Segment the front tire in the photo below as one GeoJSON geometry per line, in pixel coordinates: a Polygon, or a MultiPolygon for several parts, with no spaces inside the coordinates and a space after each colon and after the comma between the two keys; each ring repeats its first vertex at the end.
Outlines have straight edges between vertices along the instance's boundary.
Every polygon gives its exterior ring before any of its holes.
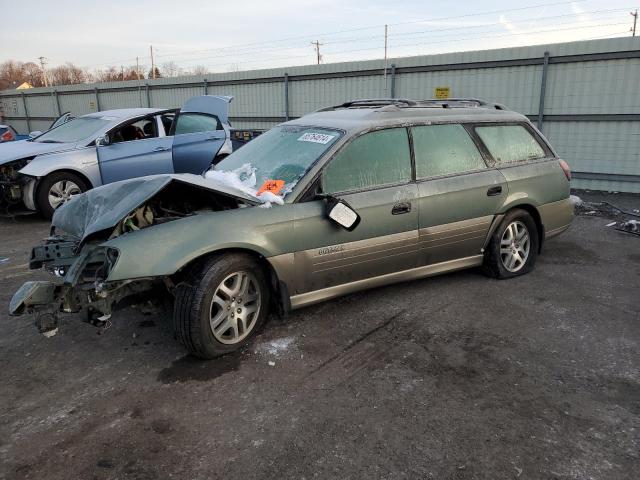
{"type": "Polygon", "coordinates": [[[48,175],[40,182],[36,194],[35,202],[41,214],[47,219],[51,219],[55,209],[67,201],[73,196],[87,191],[89,187],[85,181],[78,175],[71,172],[55,172],[48,175]]]}
{"type": "Polygon", "coordinates": [[[486,250],[483,266],[483,271],[489,276],[500,279],[510,278],[528,273],[534,268],[539,249],[538,229],[535,221],[527,211],[520,209],[514,209],[509,211],[493,234],[486,250]]]}
{"type": "Polygon", "coordinates": [[[268,285],[262,268],[251,256],[243,254],[225,254],[212,257],[195,265],[176,289],[173,320],[176,339],[181,343],[194,355],[204,359],[211,359],[239,349],[245,344],[264,322],[267,316],[270,302],[268,285]]]}

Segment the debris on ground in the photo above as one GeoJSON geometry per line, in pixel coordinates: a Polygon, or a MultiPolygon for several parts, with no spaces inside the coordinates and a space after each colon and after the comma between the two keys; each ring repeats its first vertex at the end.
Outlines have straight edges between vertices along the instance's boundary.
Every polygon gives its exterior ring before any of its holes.
{"type": "Polygon", "coordinates": [[[631,219],[625,222],[617,222],[615,229],[623,232],[635,234],[640,236],[640,221],[631,219]]]}
{"type": "Polygon", "coordinates": [[[570,195],[570,199],[574,206],[576,215],[593,215],[614,218],[625,216],[637,217],[640,218],[640,213],[637,213],[637,210],[629,211],[623,209],[607,201],[595,202],[587,202],[574,195],[570,195]]]}

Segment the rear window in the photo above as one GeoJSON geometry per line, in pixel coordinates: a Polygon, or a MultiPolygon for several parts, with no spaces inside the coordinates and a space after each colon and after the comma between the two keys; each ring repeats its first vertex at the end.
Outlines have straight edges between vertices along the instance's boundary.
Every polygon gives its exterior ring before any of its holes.
{"type": "Polygon", "coordinates": [[[543,148],[528,130],[523,125],[494,125],[492,126],[479,126],[475,128],[478,135],[484,143],[497,164],[501,164],[526,161],[544,158],[546,154],[543,148]]]}

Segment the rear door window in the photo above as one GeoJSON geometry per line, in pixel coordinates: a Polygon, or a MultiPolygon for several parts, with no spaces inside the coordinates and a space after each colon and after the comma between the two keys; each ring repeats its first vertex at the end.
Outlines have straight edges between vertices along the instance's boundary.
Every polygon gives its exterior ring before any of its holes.
{"type": "Polygon", "coordinates": [[[531,133],[523,125],[492,125],[490,126],[477,126],[475,130],[482,141],[486,146],[495,161],[498,165],[502,164],[540,159],[546,157],[545,151],[531,133]]]}
{"type": "Polygon", "coordinates": [[[174,135],[211,131],[222,130],[222,126],[219,120],[216,116],[208,115],[197,113],[180,113],[177,118],[174,135]]]}
{"type": "Polygon", "coordinates": [[[378,187],[404,182],[409,182],[411,178],[411,164],[407,128],[393,128],[368,133],[360,136],[344,147],[326,167],[323,174],[323,193],[334,193],[378,187]]]}
{"type": "Polygon", "coordinates": [[[459,124],[447,124],[445,125],[436,125],[412,127],[412,131],[416,168],[416,175],[418,179],[473,171],[487,168],[483,158],[470,136],[463,126],[459,124]]]}

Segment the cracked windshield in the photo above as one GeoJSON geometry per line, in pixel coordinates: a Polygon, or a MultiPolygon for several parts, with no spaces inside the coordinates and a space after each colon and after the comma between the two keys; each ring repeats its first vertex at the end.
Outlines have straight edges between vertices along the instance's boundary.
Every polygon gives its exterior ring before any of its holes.
{"type": "Polygon", "coordinates": [[[304,126],[278,126],[255,139],[220,162],[213,170],[206,173],[204,177],[214,179],[230,184],[264,200],[280,203],[285,195],[290,192],[302,176],[342,135],[342,131],[330,129],[304,126]]]}

